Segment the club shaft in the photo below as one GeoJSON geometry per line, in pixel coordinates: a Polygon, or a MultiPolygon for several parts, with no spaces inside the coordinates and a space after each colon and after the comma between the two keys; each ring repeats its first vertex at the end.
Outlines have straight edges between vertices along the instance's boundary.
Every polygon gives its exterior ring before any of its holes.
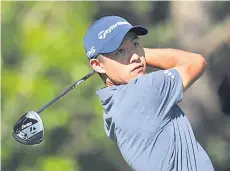
{"type": "Polygon", "coordinates": [[[93,75],[95,72],[93,69],[92,71],[76,82],[72,85],[59,95],[56,97],[51,101],[44,106],[40,109],[37,111],[37,114],[41,113],[43,111],[52,104],[62,97],[70,91],[75,88],[75,87],[83,82],[93,75]]]}

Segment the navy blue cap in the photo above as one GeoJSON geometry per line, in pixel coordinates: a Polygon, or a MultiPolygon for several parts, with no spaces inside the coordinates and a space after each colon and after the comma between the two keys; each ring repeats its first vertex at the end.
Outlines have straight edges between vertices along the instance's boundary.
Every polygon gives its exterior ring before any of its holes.
{"type": "Polygon", "coordinates": [[[118,16],[107,16],[101,18],[93,23],[93,24],[88,30],[84,38],[84,46],[88,59],[92,59],[96,57],[101,53],[110,53],[118,49],[121,44],[126,34],[130,31],[134,32],[134,33],[139,36],[148,34],[148,30],[142,26],[138,25],[137,26],[133,26],[126,20],[125,19],[118,16]]]}

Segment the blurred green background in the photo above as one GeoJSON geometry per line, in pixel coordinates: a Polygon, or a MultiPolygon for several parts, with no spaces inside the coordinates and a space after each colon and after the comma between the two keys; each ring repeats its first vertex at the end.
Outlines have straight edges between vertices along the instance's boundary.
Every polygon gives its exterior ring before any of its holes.
{"type": "Polygon", "coordinates": [[[187,114],[192,125],[197,138],[209,155],[217,171],[225,171],[230,170],[230,2],[226,1],[221,2],[177,1],[132,1],[124,1],[108,2],[104,1],[92,2],[73,2],[43,2],[23,2],[3,1],[1,5],[1,62],[2,66],[1,97],[1,160],[2,171],[126,171],[130,170],[122,158],[116,145],[106,137],[103,127],[102,108],[95,91],[104,86],[99,76],[95,75],[40,114],[45,126],[45,138],[42,144],[37,146],[25,146],[18,143],[12,138],[12,128],[21,115],[30,110],[36,111],[73,83],[91,70],[83,48],[83,39],[88,27],[97,19],[105,15],[118,15],[124,17],[133,24],[140,24],[146,26],[149,30],[148,36],[141,38],[146,47],[165,47],[176,48],[202,54],[208,60],[208,67],[203,77],[199,80],[185,93],[183,101],[180,105],[187,114]]]}

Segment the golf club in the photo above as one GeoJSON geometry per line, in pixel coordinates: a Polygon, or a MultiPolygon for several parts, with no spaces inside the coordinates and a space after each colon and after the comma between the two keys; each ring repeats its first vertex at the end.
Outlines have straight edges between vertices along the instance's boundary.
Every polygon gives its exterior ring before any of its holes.
{"type": "Polygon", "coordinates": [[[13,133],[12,134],[15,140],[20,143],[26,145],[36,145],[40,144],[43,140],[44,136],[44,126],[39,114],[59,99],[70,91],[93,75],[95,72],[93,69],[92,71],[79,80],[77,81],[63,92],[48,103],[36,112],[32,111],[26,112],[18,121],[15,125],[13,129],[13,133]]]}

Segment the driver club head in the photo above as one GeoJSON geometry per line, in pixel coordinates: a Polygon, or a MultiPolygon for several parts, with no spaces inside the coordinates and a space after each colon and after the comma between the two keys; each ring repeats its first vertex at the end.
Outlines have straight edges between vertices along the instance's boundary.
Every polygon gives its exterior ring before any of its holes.
{"type": "Polygon", "coordinates": [[[40,144],[43,140],[44,136],[44,128],[43,123],[40,117],[37,113],[33,111],[29,111],[23,115],[15,125],[13,129],[13,133],[12,134],[15,140],[20,143],[26,145],[36,145],[40,144]]]}

